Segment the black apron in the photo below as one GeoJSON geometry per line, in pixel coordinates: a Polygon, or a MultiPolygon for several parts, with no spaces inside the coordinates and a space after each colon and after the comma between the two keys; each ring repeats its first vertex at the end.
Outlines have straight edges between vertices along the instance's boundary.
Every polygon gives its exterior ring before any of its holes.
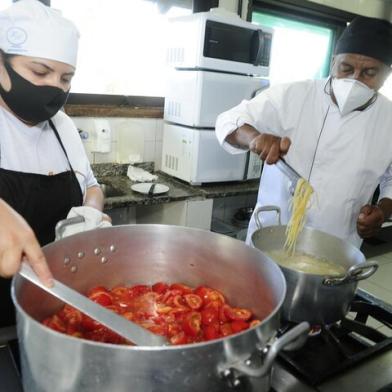
{"type": "MultiPolygon", "coordinates": [[[[51,120],[48,121],[65,155],[71,170],[54,175],[45,175],[7,170],[0,168],[0,197],[22,216],[26,220],[33,230],[42,247],[55,239],[55,226],[57,222],[65,218],[72,207],[78,206],[82,205],[83,197],[80,186],[70,162],[66,151],[56,128],[51,120]]],[[[10,287],[11,279],[0,278],[0,327],[10,326],[15,324],[15,320],[14,307],[11,300],[10,293],[10,287]]]]}

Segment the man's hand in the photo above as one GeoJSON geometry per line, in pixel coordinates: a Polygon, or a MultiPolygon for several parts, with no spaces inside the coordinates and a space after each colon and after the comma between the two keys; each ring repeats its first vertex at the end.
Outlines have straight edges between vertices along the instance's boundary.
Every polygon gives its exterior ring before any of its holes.
{"type": "Polygon", "coordinates": [[[291,143],[290,139],[286,137],[281,138],[270,134],[263,133],[253,138],[249,145],[249,150],[259,155],[261,159],[265,161],[268,164],[273,164],[277,162],[281,156],[285,155],[288,151],[290,147],[291,143]]]}
{"type": "Polygon", "coordinates": [[[18,272],[23,258],[26,258],[28,262],[36,273],[42,282],[49,287],[53,284],[52,279],[52,275],[47,265],[45,257],[37,240],[32,230],[24,219],[6,203],[0,199],[0,276],[7,278],[18,272]]]}
{"type": "Polygon", "coordinates": [[[357,229],[358,233],[361,238],[369,238],[375,236],[381,228],[381,226],[385,220],[384,212],[382,210],[379,206],[370,205],[366,205],[361,208],[360,213],[357,220],[357,229]]]}
{"type": "Polygon", "coordinates": [[[258,155],[264,161],[268,164],[273,164],[277,162],[279,158],[287,153],[290,147],[291,143],[290,139],[286,137],[281,138],[267,133],[261,133],[252,126],[248,124],[245,124],[227,136],[225,140],[230,144],[239,148],[248,149],[258,155]]]}

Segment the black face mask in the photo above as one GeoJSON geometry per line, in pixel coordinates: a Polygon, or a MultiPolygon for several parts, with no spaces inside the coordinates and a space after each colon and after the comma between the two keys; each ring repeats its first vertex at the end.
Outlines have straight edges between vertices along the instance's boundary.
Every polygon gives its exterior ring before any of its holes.
{"type": "Polygon", "coordinates": [[[20,119],[28,123],[35,124],[49,119],[55,115],[64,105],[68,97],[69,92],[64,92],[61,88],[50,86],[37,86],[22,77],[6,62],[4,64],[9,76],[11,83],[11,87],[10,91],[5,91],[0,83],[0,94],[7,105],[20,119]]]}

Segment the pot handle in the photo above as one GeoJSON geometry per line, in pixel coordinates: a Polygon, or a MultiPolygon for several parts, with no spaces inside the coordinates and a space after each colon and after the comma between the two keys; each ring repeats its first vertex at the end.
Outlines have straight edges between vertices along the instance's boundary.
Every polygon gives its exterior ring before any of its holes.
{"type": "Polygon", "coordinates": [[[302,322],[286,333],[274,341],[270,346],[264,347],[261,353],[264,357],[262,366],[258,367],[251,367],[251,360],[247,360],[243,362],[228,365],[220,371],[221,376],[230,381],[230,383],[235,385],[237,379],[240,383],[239,377],[244,376],[260,378],[265,376],[269,372],[276,357],[280,351],[286,348],[292,350],[301,346],[302,346],[306,339],[310,327],[308,322],[302,322]]]}
{"type": "Polygon", "coordinates": [[[85,218],[82,216],[78,216],[74,217],[62,220],[57,223],[55,229],[55,239],[56,241],[62,239],[66,227],[71,225],[81,223],[85,221],[85,218]]]}
{"type": "Polygon", "coordinates": [[[258,229],[262,229],[262,225],[260,219],[259,214],[263,212],[272,211],[276,212],[277,214],[278,225],[281,225],[281,211],[280,207],[272,205],[268,205],[266,206],[262,206],[257,208],[255,212],[255,218],[256,224],[258,229]]]}
{"type": "Polygon", "coordinates": [[[323,280],[323,284],[327,286],[336,286],[348,283],[355,282],[366,279],[375,273],[379,266],[376,261],[368,261],[358,265],[354,265],[349,268],[344,276],[336,277],[327,277],[323,280]]]}

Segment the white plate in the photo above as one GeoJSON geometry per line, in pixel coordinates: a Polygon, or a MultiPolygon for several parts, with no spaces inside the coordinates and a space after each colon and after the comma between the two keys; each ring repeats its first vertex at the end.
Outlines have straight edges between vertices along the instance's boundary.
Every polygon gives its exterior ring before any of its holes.
{"type": "MultiPolygon", "coordinates": [[[[143,194],[148,194],[152,185],[152,183],[136,183],[138,184],[133,184],[131,187],[132,190],[143,194]]],[[[168,192],[169,188],[169,187],[163,184],[156,183],[153,193],[154,195],[168,192]]]]}

